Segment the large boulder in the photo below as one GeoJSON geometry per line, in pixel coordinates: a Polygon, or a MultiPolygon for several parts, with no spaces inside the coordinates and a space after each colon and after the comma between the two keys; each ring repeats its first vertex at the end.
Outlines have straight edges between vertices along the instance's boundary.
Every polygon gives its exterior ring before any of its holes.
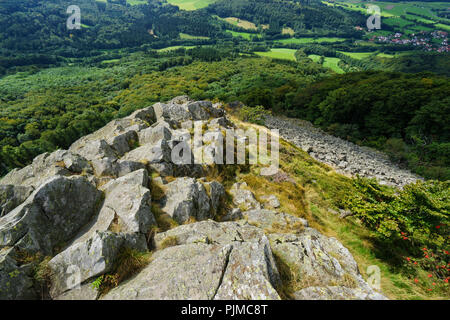
{"type": "Polygon", "coordinates": [[[83,143],[78,142],[70,147],[70,150],[77,153],[81,155],[90,161],[107,157],[110,158],[116,158],[116,154],[112,147],[103,139],[95,140],[91,141],[86,139],[83,143]]]}
{"type": "Polygon", "coordinates": [[[160,140],[164,140],[168,141],[172,138],[172,134],[170,126],[167,122],[163,121],[159,121],[150,127],[142,130],[138,133],[139,137],[139,142],[141,145],[148,144],[155,144],[160,140]]]}
{"type": "Polygon", "coordinates": [[[280,299],[275,289],[279,285],[280,279],[270,248],[269,242],[261,229],[249,225],[242,221],[241,223],[233,222],[219,223],[210,220],[181,226],[155,236],[156,247],[159,248],[152,257],[152,263],[132,279],[120,285],[105,295],[104,299],[257,299],[280,299]]]}
{"type": "Polygon", "coordinates": [[[199,221],[211,218],[213,218],[218,207],[221,198],[224,194],[224,190],[218,182],[206,184],[210,192],[211,198],[208,195],[207,191],[202,183],[193,178],[184,177],[182,178],[178,178],[164,186],[166,190],[165,195],[161,201],[161,207],[162,211],[168,214],[179,223],[183,223],[187,221],[192,217],[199,221]]]}
{"type": "Polygon", "coordinates": [[[83,177],[79,176],[68,177],[56,176],[43,183],[41,187],[35,190],[25,202],[0,219],[0,247],[11,246],[16,246],[33,253],[40,252],[50,256],[56,246],[60,246],[71,239],[94,215],[99,208],[101,197],[101,193],[83,177]]]}
{"type": "Polygon", "coordinates": [[[222,300],[279,300],[280,297],[275,289],[280,285],[280,278],[270,248],[269,242],[264,235],[258,242],[252,242],[233,245],[233,249],[230,255],[226,270],[224,274],[222,283],[213,299],[222,300]]]}
{"type": "Polygon", "coordinates": [[[96,232],[93,236],[85,241],[74,244],[50,260],[48,265],[51,270],[51,280],[52,284],[50,293],[53,298],[68,290],[72,289],[88,279],[105,273],[111,270],[115,262],[124,240],[121,235],[110,232],[96,232]]]}
{"type": "Polygon", "coordinates": [[[31,164],[21,169],[15,169],[10,172],[0,180],[0,184],[5,185],[11,185],[37,188],[47,179],[56,175],[69,176],[67,175],[86,173],[92,173],[92,169],[86,158],[72,152],[65,150],[58,150],[51,153],[44,153],[36,157],[31,164]]]}
{"type": "MultiPolygon", "coordinates": [[[[151,227],[157,223],[151,210],[151,194],[148,185],[149,178],[146,170],[142,169],[111,181],[99,188],[105,192],[105,199],[101,208],[98,213],[85,228],[83,228],[75,238],[74,243],[83,242],[92,237],[98,232],[104,232],[110,230],[119,231],[126,234],[134,235],[138,238],[146,237],[151,227]]],[[[146,245],[141,249],[147,249],[146,245]]]]}
{"type": "Polygon", "coordinates": [[[146,164],[150,164],[166,162],[171,162],[171,150],[166,140],[162,139],[153,144],[146,144],[139,147],[131,151],[124,156],[121,160],[126,160],[145,163],[146,164]]]}
{"type": "Polygon", "coordinates": [[[179,300],[183,299],[204,300],[208,300],[213,299],[220,284],[222,275],[227,263],[228,258],[232,247],[228,245],[210,245],[198,243],[196,244],[189,244],[172,247],[166,249],[155,253],[152,257],[152,262],[132,279],[112,290],[101,299],[107,300],[179,300]]]}
{"type": "Polygon", "coordinates": [[[156,248],[160,248],[170,240],[177,244],[203,243],[214,244],[212,243],[227,244],[234,242],[257,242],[264,237],[264,233],[262,229],[250,225],[244,221],[232,222],[223,222],[221,223],[210,220],[191,224],[183,225],[167,231],[163,233],[158,233],[154,238],[156,248]]]}
{"type": "MultiPolygon", "coordinates": [[[[305,228],[304,231],[298,234],[276,233],[268,235],[271,244],[272,252],[278,257],[279,261],[292,270],[293,274],[297,276],[298,285],[302,289],[310,287],[343,287],[357,290],[363,292],[367,295],[376,294],[373,290],[363,279],[359,272],[357,264],[350,252],[338,241],[334,238],[329,238],[323,235],[316,230],[311,228],[305,228]]],[[[304,294],[314,292],[312,288],[310,291],[303,291],[304,294]]],[[[302,296],[301,291],[297,296],[302,296]]]]}

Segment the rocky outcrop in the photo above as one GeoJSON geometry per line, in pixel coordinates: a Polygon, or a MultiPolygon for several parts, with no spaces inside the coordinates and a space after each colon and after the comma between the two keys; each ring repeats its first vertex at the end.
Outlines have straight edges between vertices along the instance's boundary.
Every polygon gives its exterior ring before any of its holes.
{"type": "Polygon", "coordinates": [[[214,217],[220,201],[225,193],[223,188],[218,182],[206,183],[204,184],[193,178],[183,177],[185,178],[178,178],[174,181],[164,186],[166,192],[164,197],[161,201],[161,209],[179,223],[183,223],[189,220],[191,217],[199,221],[214,217]],[[209,196],[205,187],[208,187],[210,195],[209,196]]]}
{"type": "Polygon", "coordinates": [[[78,154],[73,153],[65,150],[58,150],[52,153],[45,153],[38,156],[34,159],[31,165],[21,169],[15,169],[10,172],[0,180],[0,185],[9,185],[29,187],[35,188],[41,185],[47,179],[56,175],[67,176],[74,174],[91,173],[92,169],[90,165],[86,159],[78,154]]]}
{"type": "Polygon", "coordinates": [[[291,142],[305,151],[312,157],[317,160],[333,167],[336,171],[344,174],[357,175],[370,178],[376,178],[379,183],[398,187],[402,187],[421,178],[414,174],[406,170],[401,169],[389,160],[385,154],[365,147],[361,147],[349,142],[325,133],[321,130],[312,126],[309,122],[281,117],[267,116],[265,120],[265,125],[270,129],[279,129],[280,135],[283,139],[291,142]]]}
{"type": "Polygon", "coordinates": [[[71,289],[85,281],[91,278],[105,273],[111,270],[124,240],[120,235],[110,232],[97,232],[94,236],[83,242],[79,242],[71,246],[61,253],[57,255],[49,262],[49,266],[52,272],[52,281],[51,296],[56,297],[62,293],[71,289]]]}
{"type": "Polygon", "coordinates": [[[184,299],[188,297],[192,299],[280,299],[274,287],[278,286],[280,281],[278,272],[269,245],[268,239],[260,229],[244,223],[239,224],[233,222],[219,223],[212,221],[207,221],[178,227],[155,237],[156,246],[161,249],[156,252],[150,265],[134,278],[108,293],[103,299],[184,299]],[[170,242],[172,247],[164,248],[170,242]]]}
{"type": "MultiPolygon", "coordinates": [[[[222,183],[205,178],[205,173],[217,169],[213,163],[182,163],[174,160],[173,155],[189,142],[192,126],[202,127],[204,137],[203,158],[216,159],[221,155],[216,148],[224,139],[224,131],[231,125],[220,105],[205,101],[193,101],[184,96],[139,110],[122,119],[114,120],[95,132],[76,141],[70,148],[40,155],[27,167],[13,171],[0,180],[0,299],[37,299],[33,273],[44,257],[50,297],[58,300],[93,299],[279,299],[284,285],[281,272],[287,265],[298,278],[297,291],[291,296],[298,299],[376,299],[384,297],[372,290],[359,274],[357,265],[349,251],[335,239],[326,237],[309,227],[307,220],[281,212],[283,207],[278,198],[270,194],[257,198],[245,183],[235,183],[227,193],[222,183]],[[116,272],[122,252],[135,252],[153,252],[150,262],[131,278],[100,297],[97,278],[116,272]],[[156,233],[168,229],[164,219],[169,217],[171,230],[156,233]]],[[[183,155],[193,156],[199,143],[183,150],[183,155]]]]}
{"type": "Polygon", "coordinates": [[[30,276],[30,266],[25,265],[20,267],[16,261],[14,255],[14,248],[5,248],[0,250],[0,297],[2,300],[31,299],[37,298],[36,292],[34,291],[32,278],[30,276]]]}
{"type": "Polygon", "coordinates": [[[364,291],[364,290],[348,288],[343,286],[328,286],[324,287],[309,287],[298,291],[294,293],[295,300],[385,300],[386,298],[382,295],[376,292],[372,291],[364,291]]]}
{"type": "Polygon", "coordinates": [[[232,195],[234,205],[244,211],[254,209],[260,209],[261,205],[256,199],[254,195],[250,190],[246,189],[247,185],[244,181],[244,183],[235,183],[230,190],[230,194],[232,195]]]}
{"type": "Polygon", "coordinates": [[[4,216],[25,201],[34,189],[31,187],[20,186],[8,185],[0,185],[0,217],[4,216]]]}
{"type": "Polygon", "coordinates": [[[56,247],[70,240],[94,215],[99,206],[102,194],[82,176],[66,177],[57,176],[48,180],[35,190],[25,202],[0,219],[0,247],[15,246],[32,253],[40,252],[46,255],[51,255],[56,247]]]}

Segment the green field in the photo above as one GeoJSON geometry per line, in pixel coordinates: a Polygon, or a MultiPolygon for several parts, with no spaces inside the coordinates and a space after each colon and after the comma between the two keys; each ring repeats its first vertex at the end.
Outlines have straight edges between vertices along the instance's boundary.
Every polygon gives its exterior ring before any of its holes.
{"type": "Polygon", "coordinates": [[[167,0],[167,2],[178,7],[183,10],[194,10],[203,8],[216,1],[217,0],[167,0]]]}
{"type": "MultiPolygon", "coordinates": [[[[323,67],[328,68],[339,74],[345,73],[338,65],[338,64],[340,60],[339,58],[331,57],[324,57],[323,67]]],[[[311,55],[309,55],[307,56],[315,62],[318,63],[321,57],[321,56],[313,54],[311,55]]]]}
{"type": "Polygon", "coordinates": [[[295,54],[295,52],[298,50],[292,49],[278,48],[274,48],[270,50],[272,51],[266,52],[256,52],[254,53],[260,56],[278,59],[288,60],[292,61],[296,61],[295,54]]]}
{"type": "Polygon", "coordinates": [[[331,37],[321,37],[317,38],[290,38],[278,40],[274,41],[281,44],[297,44],[316,43],[326,43],[341,42],[346,40],[345,38],[331,37]]]}
{"type": "Polygon", "coordinates": [[[366,58],[375,53],[373,52],[351,52],[337,51],[348,56],[355,59],[359,59],[358,60],[366,58]]]}
{"type": "Polygon", "coordinates": [[[194,46],[172,46],[168,47],[156,50],[159,52],[167,52],[176,50],[182,48],[187,49],[191,49],[196,47],[194,46]]]}
{"type": "Polygon", "coordinates": [[[180,33],[179,35],[181,39],[186,40],[206,40],[210,39],[209,37],[199,36],[195,36],[183,33],[180,33]]]}
{"type": "Polygon", "coordinates": [[[233,37],[241,37],[245,39],[249,40],[253,37],[259,37],[259,34],[254,33],[238,32],[230,30],[226,30],[226,32],[232,34],[233,37]]]}

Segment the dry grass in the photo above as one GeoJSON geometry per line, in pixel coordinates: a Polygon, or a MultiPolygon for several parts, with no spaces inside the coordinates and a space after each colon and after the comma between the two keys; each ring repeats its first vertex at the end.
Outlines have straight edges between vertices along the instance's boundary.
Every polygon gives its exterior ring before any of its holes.
{"type": "Polygon", "coordinates": [[[98,280],[99,280],[99,291],[100,295],[104,295],[112,289],[116,287],[122,282],[128,279],[132,276],[140,271],[151,262],[151,252],[139,252],[133,249],[129,248],[123,248],[120,252],[112,272],[101,276],[98,280]]]}
{"type": "Polygon", "coordinates": [[[177,246],[178,244],[178,240],[176,236],[168,236],[159,244],[158,249],[164,249],[170,247],[177,246]]]}
{"type": "Polygon", "coordinates": [[[169,215],[163,211],[161,209],[158,203],[152,203],[151,210],[155,217],[158,227],[156,231],[159,232],[164,232],[179,226],[179,224],[169,215]]]}
{"type": "Polygon", "coordinates": [[[264,231],[266,233],[300,233],[304,230],[304,226],[302,222],[297,222],[292,224],[290,223],[285,224],[287,225],[282,225],[279,223],[277,223],[276,222],[272,224],[270,228],[265,228],[264,231]]]}

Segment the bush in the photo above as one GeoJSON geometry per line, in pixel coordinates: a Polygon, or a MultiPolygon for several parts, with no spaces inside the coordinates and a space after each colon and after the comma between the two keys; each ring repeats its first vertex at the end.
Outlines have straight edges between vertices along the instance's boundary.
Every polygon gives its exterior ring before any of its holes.
{"type": "Polygon", "coordinates": [[[260,125],[264,125],[264,116],[269,115],[271,111],[265,110],[264,106],[258,105],[260,106],[253,107],[245,106],[240,109],[239,116],[242,121],[253,123],[260,125]]]}

